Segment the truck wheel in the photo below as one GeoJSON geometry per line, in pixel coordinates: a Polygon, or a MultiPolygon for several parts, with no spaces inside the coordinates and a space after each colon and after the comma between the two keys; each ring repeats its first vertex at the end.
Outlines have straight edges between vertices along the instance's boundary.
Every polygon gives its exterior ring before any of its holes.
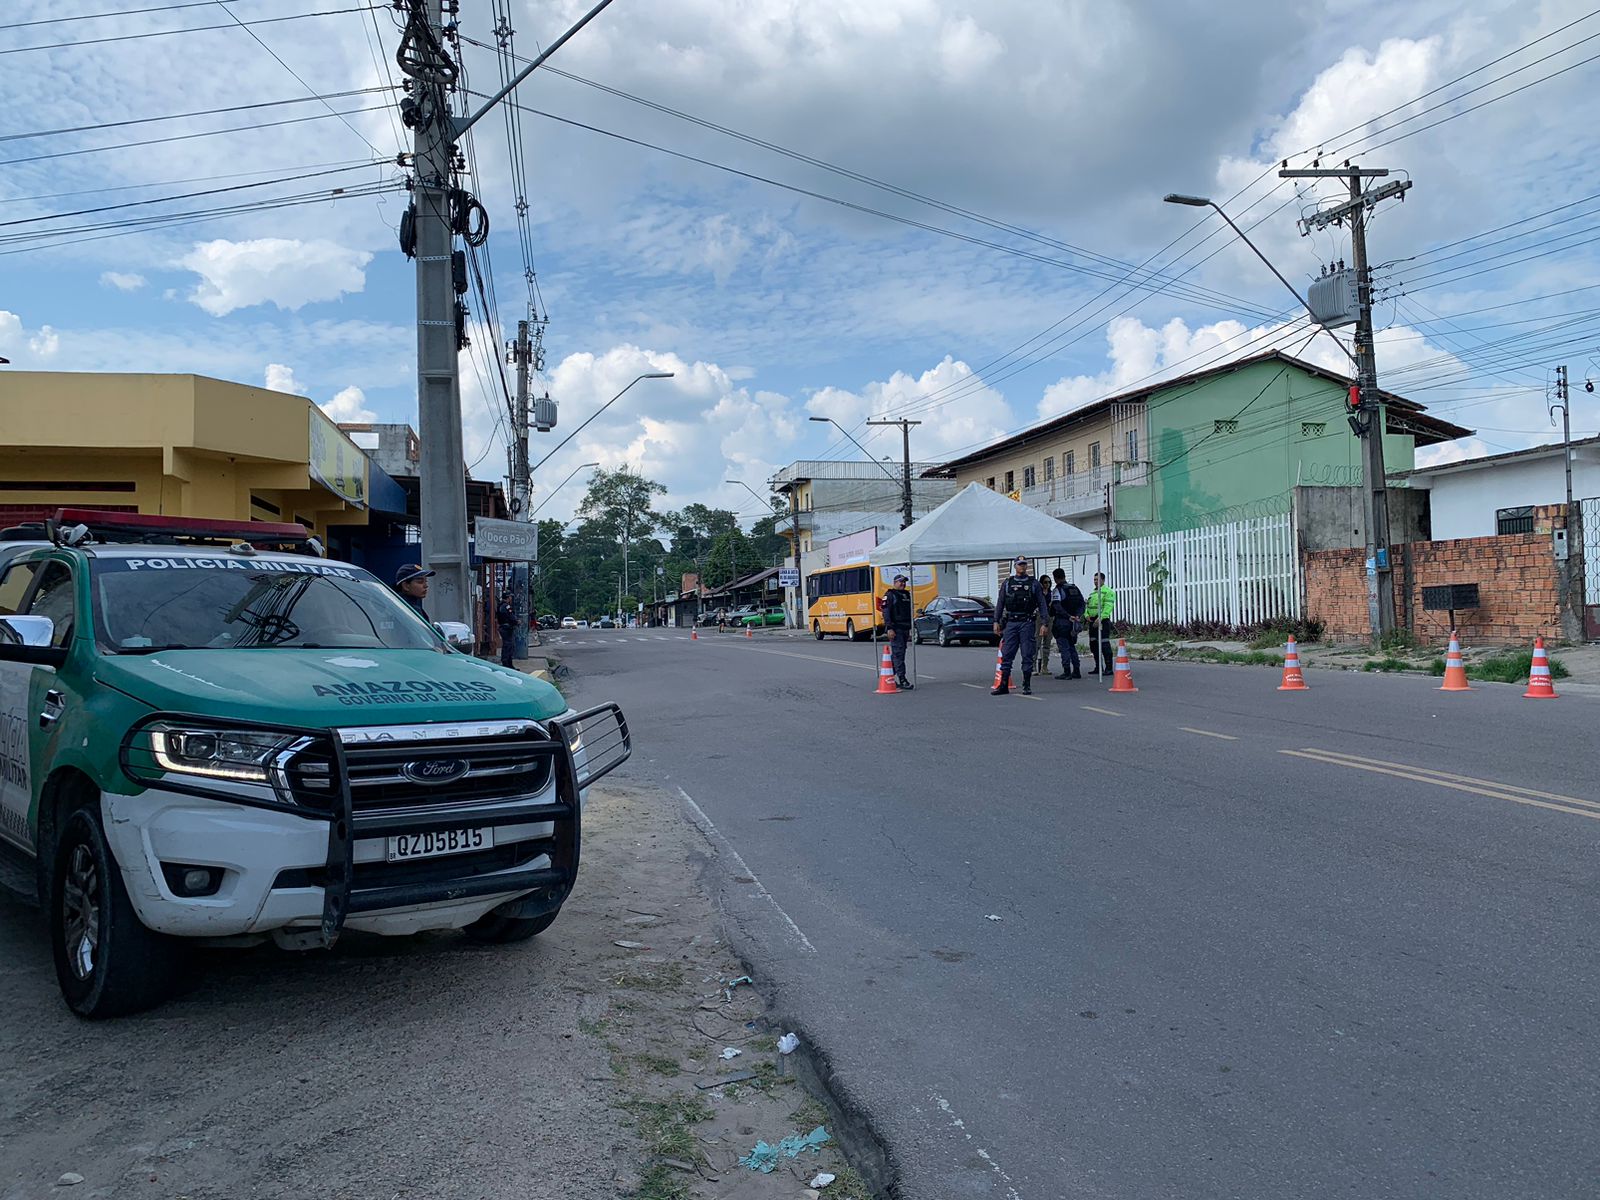
{"type": "Polygon", "coordinates": [[[463,928],[463,932],[470,940],[483,944],[508,944],[528,940],[549,928],[558,915],[559,910],[538,917],[526,918],[501,916],[492,911],[463,928]]]}
{"type": "Polygon", "coordinates": [[[69,1007],[81,1017],[96,1019],[126,1015],[153,1007],[166,999],[175,981],[180,958],[175,940],[149,930],[138,919],[105,838],[99,817],[92,807],[80,807],[68,815],[57,838],[50,901],[51,938],[60,989],[69,1007]]]}

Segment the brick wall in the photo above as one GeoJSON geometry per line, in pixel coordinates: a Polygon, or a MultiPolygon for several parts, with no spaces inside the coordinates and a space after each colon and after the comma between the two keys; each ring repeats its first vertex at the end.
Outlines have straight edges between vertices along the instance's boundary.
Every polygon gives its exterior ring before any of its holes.
{"type": "MultiPolygon", "coordinates": [[[[1536,635],[1559,639],[1561,628],[1558,567],[1553,554],[1551,531],[1565,524],[1561,505],[1536,508],[1534,533],[1415,543],[1391,548],[1397,624],[1410,629],[1423,645],[1441,645],[1449,640],[1449,614],[1422,610],[1422,588],[1451,583],[1478,583],[1481,608],[1457,613],[1457,627],[1466,642],[1530,643],[1536,635]]],[[[1366,641],[1370,633],[1366,599],[1365,552],[1359,549],[1308,552],[1301,558],[1308,616],[1323,623],[1328,641],[1366,641]]]]}

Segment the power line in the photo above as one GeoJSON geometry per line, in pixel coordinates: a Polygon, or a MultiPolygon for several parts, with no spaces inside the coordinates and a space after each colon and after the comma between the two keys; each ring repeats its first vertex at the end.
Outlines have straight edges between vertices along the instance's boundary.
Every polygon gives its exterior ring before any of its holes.
{"type": "MultiPolygon", "coordinates": [[[[301,75],[297,72],[245,22],[225,6],[225,0],[216,0],[217,5],[222,8],[237,26],[247,32],[252,39],[299,82],[309,95],[319,100],[327,111],[335,116],[353,133],[372,149],[373,153],[382,156],[383,152],[341,114],[340,114],[307,83],[301,75]]],[[[345,11],[362,11],[359,7],[345,11]]]]}
{"type": "MultiPolygon", "coordinates": [[[[107,151],[179,142],[224,134],[246,132],[328,119],[328,113],[317,113],[310,115],[223,129],[197,131],[151,139],[41,154],[7,160],[0,160],[0,167],[57,159],[107,151]]],[[[331,114],[338,117],[382,110],[385,106],[372,106],[331,114]]]]}
{"type": "MultiPolygon", "coordinates": [[[[230,106],[150,117],[137,118],[93,124],[0,135],[0,143],[44,137],[127,127],[137,125],[255,110],[336,99],[341,99],[384,92],[392,89],[379,86],[308,96],[230,106]]],[[[209,4],[218,0],[205,0],[209,4]]]]}
{"type": "Polygon", "coordinates": [[[197,7],[211,7],[215,0],[187,0],[187,2],[135,9],[100,13],[77,14],[10,23],[8,29],[19,29],[42,25],[52,25],[87,20],[170,12],[197,7]]]}
{"type": "Polygon", "coordinates": [[[280,171],[310,171],[328,167],[368,165],[371,159],[357,159],[307,164],[290,167],[275,167],[174,180],[156,181],[88,188],[18,197],[4,197],[4,203],[16,204],[157,187],[187,186],[192,184],[270,174],[280,171]]]}
{"type": "MultiPolygon", "coordinates": [[[[0,49],[0,56],[25,52],[114,43],[188,33],[230,29],[235,27],[230,23],[204,26],[152,31],[64,42],[0,49]]],[[[364,11],[361,6],[253,19],[248,22],[234,20],[241,26],[255,26],[309,18],[331,16],[364,11]]],[[[222,0],[212,0],[217,4],[222,0]]]]}

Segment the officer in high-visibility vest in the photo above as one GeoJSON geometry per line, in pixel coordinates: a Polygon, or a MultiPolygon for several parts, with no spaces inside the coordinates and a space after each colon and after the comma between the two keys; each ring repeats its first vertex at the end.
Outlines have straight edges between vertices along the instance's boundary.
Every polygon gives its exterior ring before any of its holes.
{"type": "Polygon", "coordinates": [[[1089,642],[1091,654],[1095,657],[1097,673],[1112,673],[1114,664],[1113,648],[1111,644],[1112,620],[1115,609],[1116,598],[1114,590],[1106,585],[1104,573],[1096,573],[1093,578],[1094,587],[1086,601],[1084,616],[1089,628],[1089,642]]]}
{"type": "Polygon", "coordinates": [[[1010,678],[1013,662],[1020,651],[1023,671],[1021,692],[1031,696],[1031,681],[1036,655],[1036,632],[1040,615],[1044,610],[1044,601],[1038,582],[1029,575],[1029,560],[1019,555],[1014,561],[1014,571],[1001,586],[999,604],[996,611],[995,631],[1001,638],[1000,682],[992,690],[991,695],[1007,695],[1010,690],[1010,678]]]}

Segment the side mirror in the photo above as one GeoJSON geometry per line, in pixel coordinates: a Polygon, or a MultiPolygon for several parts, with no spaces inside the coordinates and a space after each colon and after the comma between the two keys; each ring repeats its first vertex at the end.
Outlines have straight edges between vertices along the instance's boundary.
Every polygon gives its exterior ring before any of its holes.
{"type": "Polygon", "coordinates": [[[58,668],[64,664],[68,653],[66,647],[57,647],[50,644],[54,631],[53,620],[40,616],[13,616],[0,618],[0,662],[13,662],[31,665],[49,666],[58,668]]]}
{"type": "Polygon", "coordinates": [[[0,617],[0,644],[13,644],[31,647],[49,647],[54,635],[53,618],[33,615],[17,615],[8,617],[0,617]]]}

